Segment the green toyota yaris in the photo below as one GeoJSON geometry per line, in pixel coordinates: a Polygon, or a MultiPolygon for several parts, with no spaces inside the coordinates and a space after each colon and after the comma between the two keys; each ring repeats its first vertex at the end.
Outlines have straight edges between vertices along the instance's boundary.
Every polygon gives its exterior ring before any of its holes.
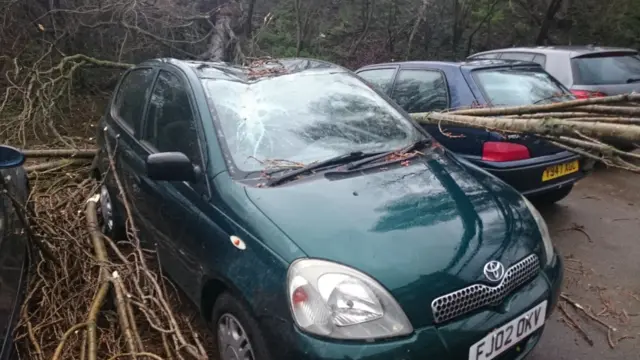
{"type": "Polygon", "coordinates": [[[108,159],[110,151],[143,242],[157,249],[163,268],[199,308],[215,333],[221,360],[331,360],[522,359],[534,348],[557,301],[562,280],[562,263],[553,246],[543,218],[527,200],[508,185],[443,148],[391,100],[342,67],[320,61],[303,59],[263,60],[242,68],[227,64],[157,59],[140,64],[125,72],[101,121],[95,175],[104,180],[100,195],[104,229],[112,236],[122,236],[125,212],[108,159]]]}

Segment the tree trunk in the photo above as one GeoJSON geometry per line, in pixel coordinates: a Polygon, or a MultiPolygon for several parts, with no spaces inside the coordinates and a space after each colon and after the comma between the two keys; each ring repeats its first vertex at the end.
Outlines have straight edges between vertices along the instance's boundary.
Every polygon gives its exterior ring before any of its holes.
{"type": "Polygon", "coordinates": [[[353,45],[349,48],[348,58],[352,57],[361,43],[368,34],[371,21],[373,16],[374,6],[374,0],[364,0],[365,13],[363,23],[363,28],[360,35],[353,45]]]}
{"type": "Polygon", "coordinates": [[[500,0],[494,0],[485,16],[477,25],[469,36],[468,38],[467,45],[465,53],[465,58],[469,56],[471,52],[471,48],[473,43],[473,39],[475,35],[488,20],[490,22],[493,17],[494,11],[496,6],[500,0]]]}
{"type": "Polygon", "coordinates": [[[546,14],[543,20],[538,34],[536,39],[535,44],[540,46],[545,44],[546,40],[548,39],[548,35],[551,24],[554,19],[556,14],[562,6],[563,0],[551,0],[547,9],[546,14]]]}
{"type": "Polygon", "coordinates": [[[418,30],[420,25],[424,18],[426,14],[427,9],[429,0],[423,0],[422,4],[418,12],[418,14],[409,37],[405,56],[405,60],[408,60],[410,55],[413,40],[418,30]]]}
{"type": "Polygon", "coordinates": [[[238,39],[234,30],[238,28],[238,23],[242,16],[242,12],[238,3],[231,1],[220,8],[216,15],[213,32],[210,39],[207,51],[198,57],[200,60],[228,62],[235,58],[234,53],[240,49],[237,45],[238,39]]]}
{"type": "Polygon", "coordinates": [[[410,115],[418,122],[432,124],[447,123],[497,131],[538,134],[539,135],[564,136],[575,136],[577,130],[584,135],[596,138],[614,138],[634,142],[640,142],[640,126],[621,124],[584,122],[567,120],[551,119],[534,119],[500,118],[456,115],[441,113],[415,113],[410,115]]]}
{"type": "Polygon", "coordinates": [[[294,0],[294,8],[296,20],[296,57],[299,57],[302,49],[302,29],[301,10],[300,1],[302,0],[294,0]]]}

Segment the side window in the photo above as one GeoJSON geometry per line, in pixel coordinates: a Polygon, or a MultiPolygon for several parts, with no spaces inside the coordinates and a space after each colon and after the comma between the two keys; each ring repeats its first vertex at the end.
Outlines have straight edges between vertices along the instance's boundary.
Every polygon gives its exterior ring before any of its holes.
{"type": "Polygon", "coordinates": [[[196,126],[196,120],[190,104],[187,90],[177,76],[165,71],[160,71],[159,75],[152,92],[147,117],[144,139],[151,144],[160,152],[181,152],[188,156],[190,160],[196,164],[200,162],[201,157],[196,126]]]}
{"type": "Polygon", "coordinates": [[[392,97],[404,110],[411,113],[437,111],[447,109],[449,105],[448,102],[448,90],[446,80],[443,74],[439,71],[419,70],[401,70],[395,84],[392,97]]]}
{"type": "Polygon", "coordinates": [[[148,68],[146,69],[135,69],[126,74],[119,87],[116,96],[114,104],[115,112],[118,118],[135,131],[139,130],[145,105],[150,91],[155,73],[153,69],[148,68]]]}
{"type": "Polygon", "coordinates": [[[539,64],[544,68],[546,63],[546,56],[542,54],[538,54],[534,56],[533,61],[539,64]]]}
{"type": "Polygon", "coordinates": [[[501,59],[514,60],[528,61],[532,61],[534,57],[534,54],[530,53],[510,52],[505,52],[504,54],[503,52],[501,59]]]}
{"type": "Polygon", "coordinates": [[[372,85],[377,87],[379,90],[388,94],[390,93],[393,80],[393,76],[396,70],[392,68],[387,68],[385,69],[366,70],[356,73],[363,78],[372,85]]]}

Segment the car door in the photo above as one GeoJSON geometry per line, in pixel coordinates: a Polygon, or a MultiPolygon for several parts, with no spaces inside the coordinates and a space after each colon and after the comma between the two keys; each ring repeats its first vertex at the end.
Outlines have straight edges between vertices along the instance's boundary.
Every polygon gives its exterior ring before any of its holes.
{"type": "MultiPolygon", "coordinates": [[[[202,236],[205,232],[212,238],[220,236],[219,231],[210,225],[205,215],[210,195],[206,176],[200,176],[196,182],[172,181],[155,181],[141,173],[140,178],[140,187],[144,197],[145,237],[157,243],[162,267],[183,289],[191,297],[199,292],[201,268],[198,262],[202,236]]],[[[147,155],[162,152],[180,152],[185,154],[195,166],[204,169],[203,162],[205,151],[203,144],[199,117],[196,112],[190,87],[180,72],[160,69],[151,94],[142,139],[147,155]]]]}
{"type": "MultiPolygon", "coordinates": [[[[114,97],[105,117],[105,133],[102,141],[107,141],[111,150],[116,170],[133,213],[134,220],[138,221],[140,217],[138,208],[141,198],[139,186],[139,174],[145,172],[144,161],[145,152],[139,141],[145,110],[156,74],[156,70],[150,67],[137,67],[125,73],[122,78],[115,93],[114,97]]],[[[107,170],[105,180],[112,196],[118,196],[120,192],[113,176],[107,170]]],[[[126,217],[125,212],[122,207],[118,212],[126,217]]],[[[107,164],[105,169],[109,169],[107,164]]]]}
{"type": "MultiPolygon", "coordinates": [[[[391,98],[408,113],[421,113],[444,110],[450,108],[450,87],[444,72],[437,69],[429,69],[419,68],[413,69],[400,69],[394,83],[391,98]]],[[[441,126],[428,124],[423,126],[437,141],[452,151],[463,154],[470,154],[480,151],[482,141],[486,136],[486,131],[471,128],[446,125],[441,126]]],[[[461,83],[466,86],[466,82],[461,83]]]]}

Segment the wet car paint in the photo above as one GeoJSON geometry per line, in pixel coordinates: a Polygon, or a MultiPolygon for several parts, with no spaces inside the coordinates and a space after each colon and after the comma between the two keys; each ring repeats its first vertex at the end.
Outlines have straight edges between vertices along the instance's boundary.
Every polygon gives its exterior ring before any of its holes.
{"type": "MultiPolygon", "coordinates": [[[[471,343],[485,335],[493,325],[504,323],[541,296],[552,300],[557,294],[549,284],[559,282],[557,277],[546,279],[542,272],[532,281],[512,294],[509,313],[502,308],[484,308],[446,324],[448,330],[441,335],[439,328],[432,325],[429,303],[437,295],[481,278],[481,267],[491,255],[511,264],[525,255],[536,252],[542,260],[539,232],[520,195],[509,186],[482,170],[465,163],[454,154],[437,145],[410,161],[408,165],[378,166],[372,172],[358,171],[348,174],[333,171],[323,172],[271,188],[259,187],[260,181],[235,172],[225,156],[200,85],[194,73],[178,62],[163,61],[155,63],[159,68],[179,68],[192,86],[203,126],[202,132],[207,150],[202,193],[195,192],[193,184],[152,181],[144,174],[144,159],[149,152],[134,135],[123,130],[109,114],[102,119],[98,139],[100,146],[98,166],[100,172],[107,173],[108,163],[104,143],[109,140],[112,149],[117,145],[116,162],[127,196],[135,202],[133,209],[143,241],[158,249],[163,268],[199,307],[205,318],[209,319],[213,299],[208,295],[224,289],[239,297],[251,310],[266,338],[270,350],[276,359],[422,359],[428,356],[444,357],[453,354],[445,338],[458,330],[461,343],[471,343]],[[286,292],[286,275],[289,264],[302,257],[317,257],[345,263],[373,276],[392,292],[402,304],[415,329],[411,336],[372,343],[342,342],[322,339],[300,332],[293,323],[286,292]],[[231,243],[231,236],[238,236],[247,245],[243,251],[231,243]],[[430,258],[439,261],[440,267],[429,263],[430,258]]],[[[115,194],[118,190],[113,176],[106,176],[106,184],[115,194]]]]}

